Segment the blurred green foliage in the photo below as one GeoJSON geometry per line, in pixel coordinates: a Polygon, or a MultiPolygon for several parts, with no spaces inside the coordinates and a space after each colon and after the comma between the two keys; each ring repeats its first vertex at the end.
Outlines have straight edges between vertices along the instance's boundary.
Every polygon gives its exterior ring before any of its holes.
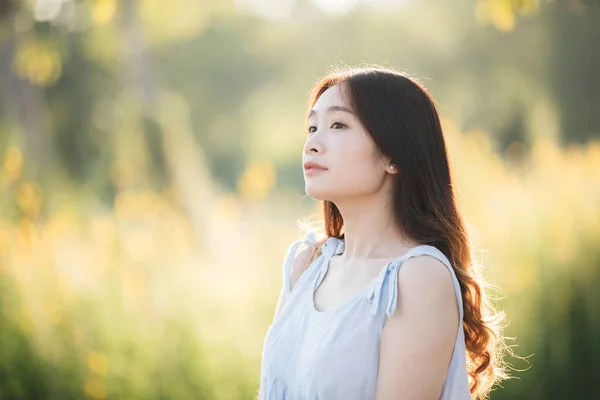
{"type": "Polygon", "coordinates": [[[502,289],[497,304],[508,313],[507,335],[516,337],[516,353],[530,360],[506,359],[515,366],[514,377],[491,395],[492,399],[583,399],[600,397],[594,378],[600,375],[600,247],[600,91],[600,53],[596,50],[600,29],[600,6],[590,1],[489,0],[445,2],[440,0],[288,1],[94,0],[0,1],[0,334],[0,399],[251,399],[257,391],[262,343],[280,288],[280,264],[287,245],[298,236],[295,219],[317,212],[311,200],[302,201],[303,187],[300,160],[307,90],[331,65],[375,63],[414,72],[438,99],[463,207],[480,240],[481,256],[491,280],[502,289]]]}

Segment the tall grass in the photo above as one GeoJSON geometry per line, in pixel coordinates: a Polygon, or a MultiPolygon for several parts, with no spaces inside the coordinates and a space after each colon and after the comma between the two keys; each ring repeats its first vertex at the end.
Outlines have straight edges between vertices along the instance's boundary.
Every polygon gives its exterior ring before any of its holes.
{"type": "MultiPolygon", "coordinates": [[[[204,170],[200,152],[170,160],[171,184],[159,191],[143,185],[120,185],[112,204],[103,204],[95,197],[75,189],[41,189],[36,182],[27,181],[22,172],[27,161],[16,146],[4,150],[1,188],[0,251],[0,399],[250,399],[257,390],[263,337],[272,317],[281,282],[280,265],[288,244],[300,234],[295,220],[316,210],[310,201],[301,202],[302,193],[285,191],[260,183],[265,168],[252,167],[244,176],[240,193],[226,193],[217,189],[204,170]],[[188,173],[191,164],[197,173],[188,173]]],[[[599,376],[600,328],[600,144],[594,143],[582,148],[560,149],[554,142],[542,139],[521,155],[517,166],[496,155],[492,143],[483,132],[461,133],[446,121],[446,135],[465,215],[475,228],[489,279],[503,289],[498,303],[512,321],[505,333],[517,338],[515,351],[522,356],[530,355],[531,369],[513,374],[521,379],[509,381],[492,398],[584,398],[594,391],[593,376],[599,376]]],[[[179,125],[175,143],[169,144],[175,153],[188,146],[189,129],[179,125]]],[[[182,106],[171,98],[171,114],[182,106]]],[[[166,115],[162,128],[173,131],[166,115]]],[[[529,366],[516,360],[515,369],[523,369],[529,366]]]]}

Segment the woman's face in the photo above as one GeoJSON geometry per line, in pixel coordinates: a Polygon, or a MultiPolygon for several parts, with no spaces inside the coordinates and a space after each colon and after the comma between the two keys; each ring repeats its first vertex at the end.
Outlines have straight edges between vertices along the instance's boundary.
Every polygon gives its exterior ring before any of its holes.
{"type": "Polygon", "coordinates": [[[339,84],[329,88],[321,95],[310,113],[307,125],[307,140],[305,144],[302,160],[304,169],[305,187],[307,195],[315,199],[334,201],[350,197],[359,197],[373,195],[382,189],[389,166],[389,159],[379,154],[375,144],[371,137],[363,127],[344,100],[343,93],[339,84]],[[326,169],[306,169],[306,162],[315,162],[326,169]]]}

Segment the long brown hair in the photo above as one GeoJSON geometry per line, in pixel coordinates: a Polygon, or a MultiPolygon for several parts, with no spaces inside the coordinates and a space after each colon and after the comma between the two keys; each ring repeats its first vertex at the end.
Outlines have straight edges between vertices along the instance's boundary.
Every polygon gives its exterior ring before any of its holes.
{"type": "MultiPolygon", "coordinates": [[[[319,81],[312,90],[309,101],[309,111],[322,94],[333,85],[339,84],[346,100],[374,141],[379,151],[388,155],[400,172],[394,176],[393,207],[397,224],[406,235],[418,243],[435,246],[448,258],[459,281],[464,309],[463,329],[464,329],[470,390],[473,397],[486,398],[493,385],[507,376],[502,356],[504,341],[502,331],[503,313],[496,313],[485,292],[485,282],[477,272],[473,255],[474,244],[467,230],[464,219],[459,210],[440,119],[433,98],[422,84],[407,74],[380,68],[352,68],[334,71],[319,81]]],[[[329,237],[344,238],[344,223],[341,213],[332,201],[322,201],[325,236],[319,244],[329,237]]],[[[309,263],[318,256],[321,246],[316,245],[309,259],[309,263]]]]}

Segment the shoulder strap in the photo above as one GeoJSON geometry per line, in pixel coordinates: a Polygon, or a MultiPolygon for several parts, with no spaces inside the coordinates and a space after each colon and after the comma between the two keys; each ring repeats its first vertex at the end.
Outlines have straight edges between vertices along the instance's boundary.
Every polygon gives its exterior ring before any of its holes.
{"type": "Polygon", "coordinates": [[[372,310],[373,315],[378,311],[382,293],[387,284],[387,296],[386,313],[387,317],[391,316],[396,309],[398,295],[397,290],[398,271],[402,264],[411,258],[426,255],[432,256],[442,262],[449,270],[451,274],[457,302],[461,322],[463,318],[463,311],[462,296],[459,283],[454,271],[448,259],[440,250],[435,247],[427,245],[421,245],[411,249],[398,259],[389,264],[381,286],[379,286],[370,294],[370,299],[373,303],[372,310]]]}

